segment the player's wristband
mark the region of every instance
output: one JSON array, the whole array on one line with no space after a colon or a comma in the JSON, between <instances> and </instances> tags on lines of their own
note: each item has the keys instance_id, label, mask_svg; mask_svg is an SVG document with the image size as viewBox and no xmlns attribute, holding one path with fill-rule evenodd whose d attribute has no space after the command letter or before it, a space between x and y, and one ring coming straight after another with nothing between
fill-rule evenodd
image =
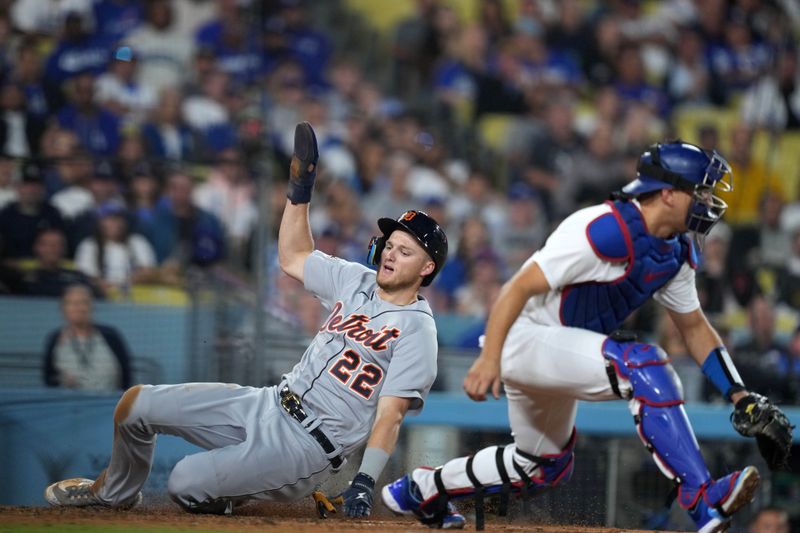
<instances>
[{"instance_id":1,"label":"player's wristband","mask_svg":"<svg viewBox=\"0 0 800 533\"><path fill-rule=\"evenodd\" d=\"M744 386L743 381L739 375L725 347L721 346L711 350L701 367L704 374L725 397L729 398L731 394L739 390L744 390Z\"/></svg>"},{"instance_id":2,"label":"player's wristband","mask_svg":"<svg viewBox=\"0 0 800 533\"><path fill-rule=\"evenodd\" d=\"M373 447L367 447L364 452L359 472L366 474L374 480L377 480L382 472L389 458L389 454L381 448Z\"/></svg>"},{"instance_id":3,"label":"player's wristband","mask_svg":"<svg viewBox=\"0 0 800 533\"><path fill-rule=\"evenodd\" d=\"M288 182L287 197L293 205L310 203L313 187L313 181L308 184L299 184L291 180Z\"/></svg>"}]
</instances>

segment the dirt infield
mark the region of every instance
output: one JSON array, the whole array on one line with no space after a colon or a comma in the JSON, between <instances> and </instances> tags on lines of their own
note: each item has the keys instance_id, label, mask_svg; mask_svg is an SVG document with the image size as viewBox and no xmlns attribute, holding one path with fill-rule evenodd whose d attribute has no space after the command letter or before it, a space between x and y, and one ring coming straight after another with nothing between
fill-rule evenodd
<instances>
[{"instance_id":1,"label":"dirt infield","mask_svg":"<svg viewBox=\"0 0 800 533\"><path fill-rule=\"evenodd\" d=\"M60 531L106 531L110 529L117 531L186 531L199 533L222 532L249 532L254 531L274 533L280 532L293 533L352 533L361 531L384 532L422 532L431 530L413 520L395 517L381 511L368 520L349 520L334 516L326 520L317 518L311 506L267 504L252 505L241 509L231 516L215 516L187 514L171 504L159 505L146 505L130 511L119 511L103 508L61 508L0 506L0 532L23 531L39 531L38 526L54 533ZM580 526L544 525L487 516L486 531L554 533L607 533L623 531L619 529L600 528ZM474 525L468 524L465 531L474 531Z\"/></svg>"}]
</instances>

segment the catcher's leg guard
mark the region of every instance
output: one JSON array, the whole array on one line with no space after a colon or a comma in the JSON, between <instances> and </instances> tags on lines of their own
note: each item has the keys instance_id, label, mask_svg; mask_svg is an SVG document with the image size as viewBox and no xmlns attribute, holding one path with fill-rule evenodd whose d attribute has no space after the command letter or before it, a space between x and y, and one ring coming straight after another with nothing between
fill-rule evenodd
<instances>
[{"instance_id":1,"label":"catcher's leg guard","mask_svg":"<svg viewBox=\"0 0 800 533\"><path fill-rule=\"evenodd\" d=\"M610 338L603 344L603 353L607 361L608 376L613 389L620 397L628 400L640 438L652 455L655 462L661 471L678 485L678 501L683 508L688 510L702 531L708 519L707 513L698 511L702 507L716 508L722 520L727 520L731 513L750 500L758 484L757 475L745 469L740 474L746 474L747 482L737 481L740 473L731 474L716 481L712 480L685 412L679 382L668 362L665 352L656 346L634 342L621 342ZM731 496L736 500L735 510L732 503Z\"/></svg>"},{"instance_id":2,"label":"catcher's leg guard","mask_svg":"<svg viewBox=\"0 0 800 533\"><path fill-rule=\"evenodd\" d=\"M517 449L515 445L507 446L492 446L482 449L472 456L454 459L437 469L419 468L412 472L410 480L419 487L421 498L419 509L428 519L425 523L436 525L443 515L450 500L474 497L476 502L476 528L480 530L484 528L484 497L496 495L500 497L498 512L501 516L506 514L509 495L513 493L528 496L567 481L572 475L576 433L574 429L570 440L560 453L536 456Z\"/></svg>"}]
</instances>

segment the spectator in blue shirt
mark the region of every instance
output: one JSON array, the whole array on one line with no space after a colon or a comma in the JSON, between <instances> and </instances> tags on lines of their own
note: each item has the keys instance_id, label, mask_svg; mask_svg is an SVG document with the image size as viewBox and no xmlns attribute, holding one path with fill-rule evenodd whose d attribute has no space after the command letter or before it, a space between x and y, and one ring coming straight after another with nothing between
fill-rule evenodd
<instances>
[{"instance_id":1,"label":"spectator in blue shirt","mask_svg":"<svg viewBox=\"0 0 800 533\"><path fill-rule=\"evenodd\" d=\"M282 16L286 25L285 29L288 49L291 56L302 65L307 83L311 87L326 88L328 84L325 75L333 50L333 46L328 36L311 28L307 22L305 8L303 0L283 0L283 8Z\"/></svg>"},{"instance_id":2,"label":"spectator in blue shirt","mask_svg":"<svg viewBox=\"0 0 800 533\"><path fill-rule=\"evenodd\" d=\"M224 239L225 234L221 223L214 215L193 205L192 201L193 179L182 171L173 169L167 177L165 194L159 201L154 213L146 217L137 217L133 225L134 231L146 237L153 247L159 264L178 269L182 269L190 265L207 266L217 262L223 258L225 252Z\"/></svg>"},{"instance_id":3,"label":"spectator in blue shirt","mask_svg":"<svg viewBox=\"0 0 800 533\"><path fill-rule=\"evenodd\" d=\"M199 49L211 51L216 59L216 67L229 75L235 84L247 86L255 84L265 72L266 61L253 28L245 17L242 8L236 4L229 5L223 3L219 18L208 23L199 29L196 36L196 43Z\"/></svg>"},{"instance_id":4,"label":"spectator in blue shirt","mask_svg":"<svg viewBox=\"0 0 800 533\"><path fill-rule=\"evenodd\" d=\"M93 7L97 36L110 46L122 41L133 29L137 27L143 18L142 2L138 0L98 0Z\"/></svg>"},{"instance_id":5,"label":"spectator in blue shirt","mask_svg":"<svg viewBox=\"0 0 800 533\"><path fill-rule=\"evenodd\" d=\"M88 31L88 22L80 12L70 12L65 18L62 38L57 44L55 49L47 59L44 77L49 100L55 104L53 108L58 108L63 99L61 92L63 83L67 80L80 74L88 72L98 74L105 69L108 59L108 47Z\"/></svg>"},{"instance_id":6,"label":"spectator in blue shirt","mask_svg":"<svg viewBox=\"0 0 800 533\"><path fill-rule=\"evenodd\" d=\"M94 99L95 87L94 75L90 72L83 72L70 81L69 87L70 93L70 103L62 108L58 113L57 117L60 126L76 133L82 145L93 154L97 156L110 156L116 153L120 141L119 120L115 115L106 109L96 104Z\"/></svg>"}]
</instances>

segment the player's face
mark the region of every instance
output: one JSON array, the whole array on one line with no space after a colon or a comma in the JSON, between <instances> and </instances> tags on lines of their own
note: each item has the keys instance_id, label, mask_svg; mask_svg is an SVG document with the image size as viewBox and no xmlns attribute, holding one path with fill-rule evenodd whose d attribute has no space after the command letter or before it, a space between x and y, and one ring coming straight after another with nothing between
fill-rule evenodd
<instances>
[{"instance_id":1,"label":"player's face","mask_svg":"<svg viewBox=\"0 0 800 533\"><path fill-rule=\"evenodd\" d=\"M414 237L404 231L394 231L388 239L381 255L381 259L377 274L377 283L383 289L389 291L407 288L421 282L422 278L432 271L433 262Z\"/></svg>"}]
</instances>

